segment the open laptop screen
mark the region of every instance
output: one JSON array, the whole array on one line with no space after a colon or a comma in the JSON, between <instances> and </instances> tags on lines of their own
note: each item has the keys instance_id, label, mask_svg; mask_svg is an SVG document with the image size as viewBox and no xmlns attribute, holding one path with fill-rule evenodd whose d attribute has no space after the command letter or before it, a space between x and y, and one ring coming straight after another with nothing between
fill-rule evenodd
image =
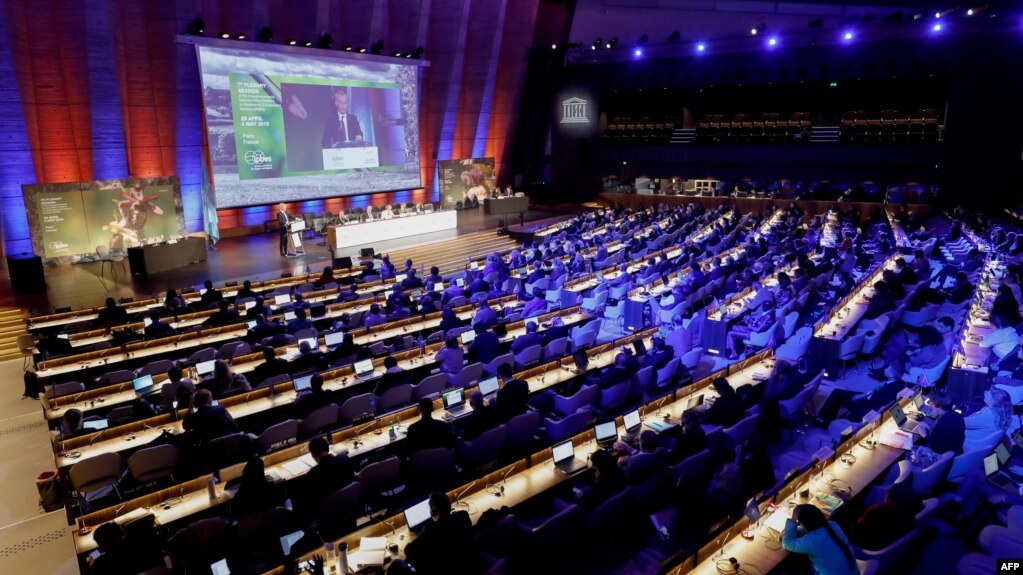
<instances>
[{"instance_id":1,"label":"open laptop screen","mask_svg":"<svg viewBox=\"0 0 1023 575\"><path fill-rule=\"evenodd\" d=\"M295 378L293 381L295 393L301 393L307 391L311 389L311 381L313 374Z\"/></svg>"},{"instance_id":2,"label":"open laptop screen","mask_svg":"<svg viewBox=\"0 0 1023 575\"><path fill-rule=\"evenodd\" d=\"M413 529L421 525L431 518L429 504L429 498L405 510L404 513L406 523L409 529Z\"/></svg>"},{"instance_id":3,"label":"open laptop screen","mask_svg":"<svg viewBox=\"0 0 1023 575\"><path fill-rule=\"evenodd\" d=\"M225 559L221 559L210 566L212 575L232 575L228 565L226 557Z\"/></svg>"},{"instance_id":4,"label":"open laptop screen","mask_svg":"<svg viewBox=\"0 0 1023 575\"><path fill-rule=\"evenodd\" d=\"M479 381L479 389L481 393L485 396L497 392L499 387L498 380L497 376L492 376Z\"/></svg>"},{"instance_id":5,"label":"open laptop screen","mask_svg":"<svg viewBox=\"0 0 1023 575\"><path fill-rule=\"evenodd\" d=\"M303 536L303 531L297 531L280 537L280 541L283 553L287 557L289 557L294 546Z\"/></svg>"},{"instance_id":6,"label":"open laptop screen","mask_svg":"<svg viewBox=\"0 0 1023 575\"><path fill-rule=\"evenodd\" d=\"M354 370L357 375L361 375L372 372L374 370L373 363L372 359L366 359L356 362L354 365Z\"/></svg>"},{"instance_id":7,"label":"open laptop screen","mask_svg":"<svg viewBox=\"0 0 1023 575\"><path fill-rule=\"evenodd\" d=\"M907 418L901 406L899 405L895 405L888 411L891 415L897 426L902 426L906 422Z\"/></svg>"},{"instance_id":8,"label":"open laptop screen","mask_svg":"<svg viewBox=\"0 0 1023 575\"><path fill-rule=\"evenodd\" d=\"M999 466L997 454L993 453L983 459L985 475L990 476L997 472L999 468Z\"/></svg>"},{"instance_id":9,"label":"open laptop screen","mask_svg":"<svg viewBox=\"0 0 1023 575\"><path fill-rule=\"evenodd\" d=\"M200 362L196 365L196 373L200 376L204 376L210 374L214 371L215 364L215 360L206 361Z\"/></svg>"},{"instance_id":10,"label":"open laptop screen","mask_svg":"<svg viewBox=\"0 0 1023 575\"><path fill-rule=\"evenodd\" d=\"M558 463L570 459L574 456L574 448L571 440L569 440L553 447L552 454L554 463Z\"/></svg>"},{"instance_id":11,"label":"open laptop screen","mask_svg":"<svg viewBox=\"0 0 1023 575\"><path fill-rule=\"evenodd\" d=\"M138 378L135 378L132 383L135 391L138 395L144 395L153 391L154 387L154 383L152 375L147 374Z\"/></svg>"},{"instance_id":12,"label":"open laptop screen","mask_svg":"<svg viewBox=\"0 0 1023 575\"><path fill-rule=\"evenodd\" d=\"M702 394L697 396L690 398L687 403L686 408L688 410L700 406L703 402L704 395Z\"/></svg>"},{"instance_id":13,"label":"open laptop screen","mask_svg":"<svg viewBox=\"0 0 1023 575\"><path fill-rule=\"evenodd\" d=\"M344 332L333 332L325 334L325 345L328 347L333 347L343 344Z\"/></svg>"},{"instance_id":14,"label":"open laptop screen","mask_svg":"<svg viewBox=\"0 0 1023 575\"><path fill-rule=\"evenodd\" d=\"M467 345L471 344L474 339L476 335L474 330L471 329L461 333L460 337L462 345Z\"/></svg>"},{"instance_id":15,"label":"open laptop screen","mask_svg":"<svg viewBox=\"0 0 1023 575\"><path fill-rule=\"evenodd\" d=\"M615 422L613 420L608 422L602 423L595 426L595 431L596 441L599 442L605 441L617 437L617 430Z\"/></svg>"},{"instance_id":16,"label":"open laptop screen","mask_svg":"<svg viewBox=\"0 0 1023 575\"><path fill-rule=\"evenodd\" d=\"M638 427L641 423L640 415L638 410L634 410L624 415L624 426L627 431L631 431Z\"/></svg>"},{"instance_id":17,"label":"open laptop screen","mask_svg":"<svg viewBox=\"0 0 1023 575\"><path fill-rule=\"evenodd\" d=\"M997 457L999 464L1004 465L1008 462L1011 456L1011 453L1003 442L999 441L999 442L995 447L994 453Z\"/></svg>"},{"instance_id":18,"label":"open laptop screen","mask_svg":"<svg viewBox=\"0 0 1023 575\"><path fill-rule=\"evenodd\" d=\"M279 294L275 296L274 301L275 305L279 305L278 306L287 304L291 302L291 298L290 294Z\"/></svg>"},{"instance_id":19,"label":"open laptop screen","mask_svg":"<svg viewBox=\"0 0 1023 575\"><path fill-rule=\"evenodd\" d=\"M433 290L439 292L444 290L444 283L442 282L435 282L433 285Z\"/></svg>"},{"instance_id":20,"label":"open laptop screen","mask_svg":"<svg viewBox=\"0 0 1023 575\"><path fill-rule=\"evenodd\" d=\"M95 431L105 429L108 427L109 423L107 419L100 419L96 420L90 420L81 422L83 428Z\"/></svg>"},{"instance_id":21,"label":"open laptop screen","mask_svg":"<svg viewBox=\"0 0 1023 575\"><path fill-rule=\"evenodd\" d=\"M443 395L443 399L445 408L449 408L464 402L464 390L460 388L458 389L447 392Z\"/></svg>"},{"instance_id":22,"label":"open laptop screen","mask_svg":"<svg viewBox=\"0 0 1023 575\"><path fill-rule=\"evenodd\" d=\"M301 348L302 342L307 342L311 350L315 350L319 348L318 341L317 337L308 337L310 338L305 338L298 340L298 344Z\"/></svg>"}]
</instances>

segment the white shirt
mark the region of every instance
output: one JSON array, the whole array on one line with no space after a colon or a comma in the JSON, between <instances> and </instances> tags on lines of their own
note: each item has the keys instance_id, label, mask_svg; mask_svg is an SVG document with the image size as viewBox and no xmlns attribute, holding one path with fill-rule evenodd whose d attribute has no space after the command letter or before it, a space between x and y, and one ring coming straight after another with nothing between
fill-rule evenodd
<instances>
[{"instance_id":1,"label":"white shirt","mask_svg":"<svg viewBox=\"0 0 1023 575\"><path fill-rule=\"evenodd\" d=\"M349 133L346 118L347 114L343 114L339 112L338 114L339 122L343 136L345 137L345 141L350 141Z\"/></svg>"},{"instance_id":2,"label":"white shirt","mask_svg":"<svg viewBox=\"0 0 1023 575\"><path fill-rule=\"evenodd\" d=\"M992 352L999 360L1005 357L1018 343L1019 337L1016 331L1013 327L1003 327L983 337L978 345L983 348L990 348Z\"/></svg>"}]
</instances>

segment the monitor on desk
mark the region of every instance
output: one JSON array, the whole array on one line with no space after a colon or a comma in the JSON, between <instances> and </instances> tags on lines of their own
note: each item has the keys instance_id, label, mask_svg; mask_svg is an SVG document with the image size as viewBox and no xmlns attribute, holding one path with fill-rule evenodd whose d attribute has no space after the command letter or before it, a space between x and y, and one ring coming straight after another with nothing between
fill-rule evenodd
<instances>
[{"instance_id":1,"label":"monitor on desk","mask_svg":"<svg viewBox=\"0 0 1023 575\"><path fill-rule=\"evenodd\" d=\"M278 306L285 305L291 302L291 294L279 294L274 297L274 303Z\"/></svg>"},{"instance_id":2,"label":"monitor on desk","mask_svg":"<svg viewBox=\"0 0 1023 575\"><path fill-rule=\"evenodd\" d=\"M151 393L155 390L155 385L151 373L143 376L133 379L132 384L135 391L138 396L142 396Z\"/></svg>"},{"instance_id":3,"label":"monitor on desk","mask_svg":"<svg viewBox=\"0 0 1023 575\"><path fill-rule=\"evenodd\" d=\"M291 321L297 318L297 314L293 311L289 311L284 314L284 317L285 321Z\"/></svg>"},{"instance_id":4,"label":"monitor on desk","mask_svg":"<svg viewBox=\"0 0 1023 575\"><path fill-rule=\"evenodd\" d=\"M552 458L554 463L556 464L563 461L570 460L574 455L574 449L572 441L569 440L557 445L552 448Z\"/></svg>"}]
</instances>

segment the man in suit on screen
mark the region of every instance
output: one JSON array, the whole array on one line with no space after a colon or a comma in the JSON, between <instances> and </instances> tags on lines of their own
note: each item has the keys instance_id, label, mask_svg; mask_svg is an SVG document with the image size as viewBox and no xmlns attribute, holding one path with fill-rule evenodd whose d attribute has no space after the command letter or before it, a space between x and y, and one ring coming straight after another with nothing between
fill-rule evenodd
<instances>
[{"instance_id":1,"label":"man in suit on screen","mask_svg":"<svg viewBox=\"0 0 1023 575\"><path fill-rule=\"evenodd\" d=\"M363 142L363 134L357 116L348 112L348 95L346 90L342 88L337 90L334 94L334 102L335 113L328 114L321 142L323 148L333 148L351 144Z\"/></svg>"}]
</instances>

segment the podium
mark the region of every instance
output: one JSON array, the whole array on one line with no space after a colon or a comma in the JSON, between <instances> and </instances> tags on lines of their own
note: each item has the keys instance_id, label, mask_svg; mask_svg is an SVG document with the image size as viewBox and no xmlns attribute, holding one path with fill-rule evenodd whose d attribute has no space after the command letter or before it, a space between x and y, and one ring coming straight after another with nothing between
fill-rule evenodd
<instances>
[{"instance_id":1,"label":"podium","mask_svg":"<svg viewBox=\"0 0 1023 575\"><path fill-rule=\"evenodd\" d=\"M289 221L287 225L288 234L287 247L287 257L297 257L301 255L305 255L301 237L303 232L306 228L304 219L295 219Z\"/></svg>"}]
</instances>

